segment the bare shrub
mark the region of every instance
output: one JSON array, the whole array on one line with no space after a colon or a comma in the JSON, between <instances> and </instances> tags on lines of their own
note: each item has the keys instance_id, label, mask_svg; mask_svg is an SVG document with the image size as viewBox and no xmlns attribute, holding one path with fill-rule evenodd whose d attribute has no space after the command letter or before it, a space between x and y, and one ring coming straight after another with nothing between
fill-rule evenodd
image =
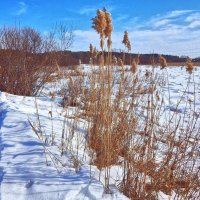
<instances>
[{"instance_id":1,"label":"bare shrub","mask_svg":"<svg viewBox=\"0 0 200 200\"><path fill-rule=\"evenodd\" d=\"M0 33L0 56L1 54L0 64L1 68L0 73L1 80L0 85L0 90L3 91L15 94L28 96L31 95L37 95L42 88L45 82L48 81L50 76L53 71L57 70L58 53L55 51L63 50L67 48L71 45L72 41L72 32L68 32L69 34L68 36L66 32L69 31L64 25L60 25L58 29L57 25L55 31L47 36L43 37L39 32L31 28L27 27L23 28L11 27L7 27L1 28ZM60 38L58 41L56 37Z\"/></svg>"}]
</instances>

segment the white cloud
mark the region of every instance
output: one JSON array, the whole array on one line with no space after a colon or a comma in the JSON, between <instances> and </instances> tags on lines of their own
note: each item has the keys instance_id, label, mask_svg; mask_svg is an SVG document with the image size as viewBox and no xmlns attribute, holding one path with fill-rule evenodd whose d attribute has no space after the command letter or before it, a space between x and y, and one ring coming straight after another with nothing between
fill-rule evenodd
<instances>
[{"instance_id":1,"label":"white cloud","mask_svg":"<svg viewBox=\"0 0 200 200\"><path fill-rule=\"evenodd\" d=\"M170 21L169 19L163 19L155 21L153 25L156 27L159 27L167 25L171 22Z\"/></svg>"},{"instance_id":2,"label":"white cloud","mask_svg":"<svg viewBox=\"0 0 200 200\"><path fill-rule=\"evenodd\" d=\"M196 12L194 13L193 13L187 16L185 20L187 22L192 22L192 21L200 19L200 12Z\"/></svg>"},{"instance_id":3,"label":"white cloud","mask_svg":"<svg viewBox=\"0 0 200 200\"><path fill-rule=\"evenodd\" d=\"M74 39L72 50L77 51L85 51L89 50L89 44L91 43L98 48L99 46L99 35L93 30L75 30L74 33L75 37L75 41Z\"/></svg>"},{"instance_id":4,"label":"white cloud","mask_svg":"<svg viewBox=\"0 0 200 200\"><path fill-rule=\"evenodd\" d=\"M200 30L192 32L185 30L177 30L169 29L168 31L164 30L137 30L129 32L129 37L131 41L132 45L132 52L137 53L155 53L166 54L179 55L179 56L183 55L187 55L193 57L200 56L197 51L195 51L196 48L200 48L196 45L200 44L200 40L199 36L200 34ZM99 49L99 35L95 31L91 30L86 31L80 30L75 30L75 41L72 50L81 50L87 51L89 48L89 44L91 43ZM113 48L118 49L124 49L124 46L122 44L123 32L114 32L112 35ZM192 51L186 49L192 49Z\"/></svg>"},{"instance_id":5,"label":"white cloud","mask_svg":"<svg viewBox=\"0 0 200 200\"><path fill-rule=\"evenodd\" d=\"M176 27L180 26L180 22L184 22L188 16L193 15L194 13L194 11L190 10L173 10L175 11L171 11L164 14L159 14L151 17L151 19L144 22L143 25L145 27L149 26L151 28L161 28L165 27L168 28L172 27Z\"/></svg>"},{"instance_id":6,"label":"white cloud","mask_svg":"<svg viewBox=\"0 0 200 200\"><path fill-rule=\"evenodd\" d=\"M73 11L82 15L86 15L95 14L96 12L99 8L103 9L103 7L106 7L109 12L113 11L115 9L114 6L106 5L108 6L106 6L102 4L98 4L95 6L90 7L92 6L85 6L79 9L78 12L77 11Z\"/></svg>"},{"instance_id":7,"label":"white cloud","mask_svg":"<svg viewBox=\"0 0 200 200\"><path fill-rule=\"evenodd\" d=\"M198 28L199 27L200 29L200 20L196 20L196 21L191 22L189 26L191 28Z\"/></svg>"},{"instance_id":8,"label":"white cloud","mask_svg":"<svg viewBox=\"0 0 200 200\"><path fill-rule=\"evenodd\" d=\"M85 8L81 8L79 11L79 14L83 15L87 15L91 13L95 13L97 9L94 7L83 7Z\"/></svg>"},{"instance_id":9,"label":"white cloud","mask_svg":"<svg viewBox=\"0 0 200 200\"><path fill-rule=\"evenodd\" d=\"M195 11L191 10L174 10L169 12L165 15L165 18L172 18L181 16Z\"/></svg>"},{"instance_id":10,"label":"white cloud","mask_svg":"<svg viewBox=\"0 0 200 200\"><path fill-rule=\"evenodd\" d=\"M115 20L115 22L119 22L125 20L129 18L129 16L125 14L123 15L121 14L120 16L119 14Z\"/></svg>"},{"instance_id":11,"label":"white cloud","mask_svg":"<svg viewBox=\"0 0 200 200\"><path fill-rule=\"evenodd\" d=\"M164 15L154 16L151 19L141 22L137 19L138 26L134 26L129 23L130 27L126 27L128 30L130 39L132 44L132 48L134 53L153 53L153 52L162 54L183 55L187 55L193 57L200 57L200 52L196 50L199 48L198 44L200 44L200 18L196 17L200 14L200 12L195 11L172 11ZM95 46L99 47L99 35L93 30L83 31L85 30L76 30L75 33L76 36L73 50L87 50L90 43L94 44ZM113 48L120 49L124 49L123 44L122 46L123 31L119 31L115 30L112 35ZM189 20L193 18L193 21Z\"/></svg>"},{"instance_id":12,"label":"white cloud","mask_svg":"<svg viewBox=\"0 0 200 200\"><path fill-rule=\"evenodd\" d=\"M19 15L18 16L26 13L28 8L28 7L25 2L21 2L23 1L19 2L18 3L19 8L18 9L15 13L15 15Z\"/></svg>"}]
</instances>

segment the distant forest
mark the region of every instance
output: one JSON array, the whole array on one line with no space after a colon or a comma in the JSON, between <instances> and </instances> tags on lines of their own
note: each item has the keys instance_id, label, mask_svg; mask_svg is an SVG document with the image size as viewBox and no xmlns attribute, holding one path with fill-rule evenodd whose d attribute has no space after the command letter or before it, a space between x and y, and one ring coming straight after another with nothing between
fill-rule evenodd
<instances>
[{"instance_id":1,"label":"distant forest","mask_svg":"<svg viewBox=\"0 0 200 200\"><path fill-rule=\"evenodd\" d=\"M40 53L27 53L26 55L31 61L32 62L39 63L39 62L44 60L44 56L45 57L51 58L56 57L57 63L60 66L62 66L79 65L81 61L82 64L89 64L91 56L89 51L81 51L77 52L67 51L58 51L60 52ZM6 62L10 61L10 59L18 57L21 53L15 50L5 50L1 49L0 52L0 66L6 66ZM159 54L140 54L140 64L143 65L149 65L153 64L158 65L159 63ZM170 55L163 55L166 59L168 64L179 65L183 65L185 64L188 57L182 57ZM132 59L137 56L137 54L125 53L125 56L123 52L114 52L111 54L117 58L121 58L125 57L125 62L126 66L130 64ZM43 64L46 65L51 65L53 60L49 59ZM199 64L200 62L200 57L192 60L195 63ZM98 55L95 62L93 63L98 63L100 56ZM105 54L106 56L106 51Z\"/></svg>"}]
</instances>

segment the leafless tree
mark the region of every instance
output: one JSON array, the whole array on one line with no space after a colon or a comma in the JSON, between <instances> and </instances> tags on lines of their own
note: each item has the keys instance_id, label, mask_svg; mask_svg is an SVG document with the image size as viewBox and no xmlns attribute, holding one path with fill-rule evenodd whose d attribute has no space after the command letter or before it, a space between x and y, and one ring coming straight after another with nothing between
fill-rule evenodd
<instances>
[{"instance_id":1,"label":"leafless tree","mask_svg":"<svg viewBox=\"0 0 200 200\"><path fill-rule=\"evenodd\" d=\"M44 36L38 31L32 28L28 27L23 28L13 27L4 27L0 29L0 67L1 65L0 74L0 90L8 92L15 94L26 95L36 95L42 87L54 69L56 69L59 57L59 52L67 49L71 46L73 39L73 34L72 29L68 28L67 26L61 23L55 25L53 29L48 34Z\"/></svg>"},{"instance_id":2,"label":"leafless tree","mask_svg":"<svg viewBox=\"0 0 200 200\"><path fill-rule=\"evenodd\" d=\"M73 42L74 38L73 28L68 26L68 25L62 22L58 22L60 23L55 23L52 27L50 31L46 34L44 38L45 38L44 49L45 52L58 51L64 51L68 50L71 46Z\"/></svg>"}]
</instances>

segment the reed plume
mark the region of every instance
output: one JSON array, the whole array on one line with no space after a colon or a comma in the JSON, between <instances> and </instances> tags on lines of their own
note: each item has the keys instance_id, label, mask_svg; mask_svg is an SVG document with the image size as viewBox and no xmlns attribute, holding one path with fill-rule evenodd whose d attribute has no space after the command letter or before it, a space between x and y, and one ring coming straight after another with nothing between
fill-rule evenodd
<instances>
[{"instance_id":1,"label":"reed plume","mask_svg":"<svg viewBox=\"0 0 200 200\"><path fill-rule=\"evenodd\" d=\"M167 63L166 59L162 56L160 56L159 59L161 69L163 69L167 67Z\"/></svg>"},{"instance_id":2,"label":"reed plume","mask_svg":"<svg viewBox=\"0 0 200 200\"><path fill-rule=\"evenodd\" d=\"M91 44L89 46L89 50L91 58L96 58L98 54L98 51L96 47Z\"/></svg>"},{"instance_id":3,"label":"reed plume","mask_svg":"<svg viewBox=\"0 0 200 200\"><path fill-rule=\"evenodd\" d=\"M190 58L188 58L186 63L187 67L186 70L190 75L193 71L194 65L193 66L192 59Z\"/></svg>"},{"instance_id":4,"label":"reed plume","mask_svg":"<svg viewBox=\"0 0 200 200\"><path fill-rule=\"evenodd\" d=\"M99 9L97 11L97 16L94 18L92 18L92 22L93 20L92 24L93 24L92 28L94 28L100 36L101 38L105 36L105 32L104 32L107 25L105 14L105 12L104 12Z\"/></svg>"},{"instance_id":5,"label":"reed plume","mask_svg":"<svg viewBox=\"0 0 200 200\"><path fill-rule=\"evenodd\" d=\"M105 14L105 17L107 25L106 25L105 29L104 33L105 31L105 38L109 38L107 40L107 46L109 50L110 50L112 42L111 39L111 34L113 29L112 22L111 14L108 12L107 11L105 7L103 10Z\"/></svg>"},{"instance_id":6,"label":"reed plume","mask_svg":"<svg viewBox=\"0 0 200 200\"><path fill-rule=\"evenodd\" d=\"M100 36L100 44L102 51L104 47L104 39L107 38L107 46L109 50L111 47L112 42L111 39L111 34L113 29L112 22L111 14L108 12L107 11L105 7L103 10L103 11L98 9L97 12L97 16L94 18L92 18L92 24L93 24L92 28L94 28Z\"/></svg>"},{"instance_id":7,"label":"reed plume","mask_svg":"<svg viewBox=\"0 0 200 200\"><path fill-rule=\"evenodd\" d=\"M125 30L124 35L122 43L126 46L124 47L127 47L128 51L131 51L131 45L128 35L128 31L126 31Z\"/></svg>"},{"instance_id":8,"label":"reed plume","mask_svg":"<svg viewBox=\"0 0 200 200\"><path fill-rule=\"evenodd\" d=\"M93 51L94 49L92 44L89 45L90 55L92 56L93 55Z\"/></svg>"}]
</instances>

